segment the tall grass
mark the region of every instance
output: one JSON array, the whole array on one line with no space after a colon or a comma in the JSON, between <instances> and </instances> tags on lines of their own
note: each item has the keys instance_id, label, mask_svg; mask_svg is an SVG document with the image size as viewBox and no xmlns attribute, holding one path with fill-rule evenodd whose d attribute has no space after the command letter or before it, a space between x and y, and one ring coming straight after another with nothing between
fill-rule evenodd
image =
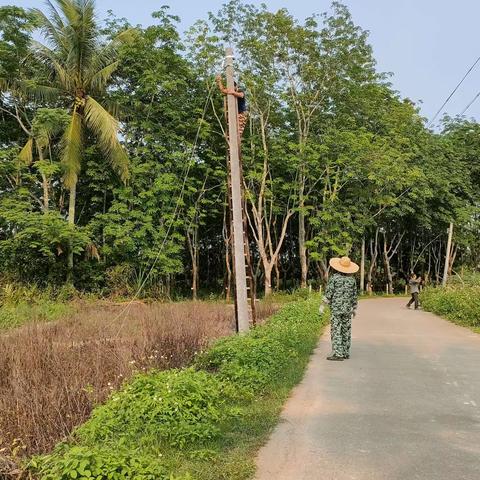
<instances>
[{"instance_id":1,"label":"tall grass","mask_svg":"<svg viewBox=\"0 0 480 480\"><path fill-rule=\"evenodd\" d=\"M119 315L125 306L99 302L95 304L85 305L68 318L52 323L33 322L16 329L4 332L0 337L0 456L25 455L47 452L60 440L67 436L73 428L86 420L95 406L101 403L127 379L135 373L154 368L162 370L186 365L214 339L231 334L234 330L233 307L229 305L198 302L147 305L140 302L134 303L125 314ZM273 313L275 305L259 305L259 318L263 319Z\"/></svg>"}]
</instances>

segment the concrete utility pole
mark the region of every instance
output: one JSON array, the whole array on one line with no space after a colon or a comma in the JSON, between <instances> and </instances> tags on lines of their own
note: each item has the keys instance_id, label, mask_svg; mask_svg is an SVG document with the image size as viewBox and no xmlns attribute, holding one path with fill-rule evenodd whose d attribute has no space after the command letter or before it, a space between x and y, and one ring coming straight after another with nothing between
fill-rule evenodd
<instances>
[{"instance_id":1,"label":"concrete utility pole","mask_svg":"<svg viewBox=\"0 0 480 480\"><path fill-rule=\"evenodd\" d=\"M451 249L453 233L453 224L451 221L449 226L448 233L448 237L446 253L445 260L444 271L442 281L442 286L446 286L447 282L448 275L448 271L450 262Z\"/></svg>"},{"instance_id":2,"label":"concrete utility pole","mask_svg":"<svg viewBox=\"0 0 480 480\"><path fill-rule=\"evenodd\" d=\"M245 332L249 330L249 320L247 286L243 221L242 206L241 173L239 154L238 118L238 109L237 98L233 95L227 94L229 142L232 213L232 219L231 223L233 233L234 257L235 294L236 302L237 328L239 332ZM226 48L226 71L227 89L230 91L234 89L233 50L230 48Z\"/></svg>"}]
</instances>

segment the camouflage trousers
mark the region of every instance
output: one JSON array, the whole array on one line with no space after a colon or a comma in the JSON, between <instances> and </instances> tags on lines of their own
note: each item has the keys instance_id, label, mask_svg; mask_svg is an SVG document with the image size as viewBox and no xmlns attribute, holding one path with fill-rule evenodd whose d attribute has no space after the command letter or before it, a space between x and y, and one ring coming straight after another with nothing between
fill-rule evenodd
<instances>
[{"instance_id":1,"label":"camouflage trousers","mask_svg":"<svg viewBox=\"0 0 480 480\"><path fill-rule=\"evenodd\" d=\"M331 337L332 351L333 355L340 357L345 357L350 355L351 337L351 328L352 314L341 314L332 312L331 317Z\"/></svg>"},{"instance_id":2,"label":"camouflage trousers","mask_svg":"<svg viewBox=\"0 0 480 480\"><path fill-rule=\"evenodd\" d=\"M244 112L238 113L238 132L240 137L242 137L243 133L247 123L248 117L248 111L246 111Z\"/></svg>"}]
</instances>

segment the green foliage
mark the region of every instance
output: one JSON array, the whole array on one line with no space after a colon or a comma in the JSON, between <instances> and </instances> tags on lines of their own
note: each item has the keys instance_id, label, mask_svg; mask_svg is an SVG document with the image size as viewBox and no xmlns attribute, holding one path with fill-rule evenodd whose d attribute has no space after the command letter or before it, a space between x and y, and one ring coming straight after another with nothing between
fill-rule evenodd
<instances>
[{"instance_id":1,"label":"green foliage","mask_svg":"<svg viewBox=\"0 0 480 480\"><path fill-rule=\"evenodd\" d=\"M429 288L423 291L421 298L422 307L427 310L437 314L464 326L480 329L480 303L478 300L480 297L480 285L472 286L464 286L458 285L456 286L449 286L445 288Z\"/></svg>"},{"instance_id":2,"label":"green foliage","mask_svg":"<svg viewBox=\"0 0 480 480\"><path fill-rule=\"evenodd\" d=\"M312 348L312 343L321 320L314 308L307 309L303 302L299 301L287 307L271 319L267 325L258 327L247 336L230 337L219 341L211 349L198 359L198 366L217 373L219 377L233 383L251 394L257 394L263 392L277 382L283 382L282 372L288 370L288 366L302 353ZM312 306L313 302L309 300L308 307Z\"/></svg>"},{"instance_id":3,"label":"green foliage","mask_svg":"<svg viewBox=\"0 0 480 480\"><path fill-rule=\"evenodd\" d=\"M85 228L71 226L56 212L42 213L34 210L26 198L27 194L24 190L21 197L0 199L0 226L3 230L3 234L0 238L0 266L4 274L18 281L34 281L54 284L62 280L62 261L65 262L65 254L71 241L74 253L80 254L91 241ZM6 235L8 231L12 235Z\"/></svg>"},{"instance_id":4,"label":"green foliage","mask_svg":"<svg viewBox=\"0 0 480 480\"><path fill-rule=\"evenodd\" d=\"M40 479L93 478L101 479L114 478L173 478L232 478L226 472L236 470L239 478L246 478L252 471L252 448L257 447L274 423L283 399L293 384L299 380L326 318L318 315L319 298L315 297L286 306L265 324L244 335L233 336L219 341L196 360L194 367L177 370L139 374L118 392L114 392L106 404L95 409L90 420L76 430L70 444L62 444L50 455L35 458L30 468L40 474ZM91 477L86 475L85 470L92 472Z\"/></svg>"},{"instance_id":5,"label":"green foliage","mask_svg":"<svg viewBox=\"0 0 480 480\"><path fill-rule=\"evenodd\" d=\"M71 298L72 292L67 288L54 289L50 288L44 289L34 285L23 286L11 283L0 284L0 330L16 327L33 321L38 322L55 320L65 315L71 311L71 306L66 302Z\"/></svg>"},{"instance_id":6,"label":"green foliage","mask_svg":"<svg viewBox=\"0 0 480 480\"><path fill-rule=\"evenodd\" d=\"M47 299L43 297L38 297L34 303L23 301L13 305L9 304L0 306L0 330L12 328L34 321L37 322L55 320L66 315L72 309L66 304L58 301Z\"/></svg>"},{"instance_id":7,"label":"green foliage","mask_svg":"<svg viewBox=\"0 0 480 480\"><path fill-rule=\"evenodd\" d=\"M77 435L86 443L116 441L123 443L128 441L133 443L143 436L156 438L159 444L163 443L180 447L196 442L201 443L219 434L217 426L222 414L222 384L218 379L204 372L196 372L192 369L152 372L147 375L139 375L120 392L114 394L107 404L96 409L88 422L77 430Z\"/></svg>"},{"instance_id":8,"label":"green foliage","mask_svg":"<svg viewBox=\"0 0 480 480\"><path fill-rule=\"evenodd\" d=\"M74 447L67 449L61 446L53 455L44 456L41 460L33 459L30 463L30 468L36 470L43 480L101 480L105 479L114 480L188 480L192 478L188 475L177 476L168 474L165 468L160 463L136 450L130 451L112 451L108 449L99 447L92 448L80 447Z\"/></svg>"}]
</instances>

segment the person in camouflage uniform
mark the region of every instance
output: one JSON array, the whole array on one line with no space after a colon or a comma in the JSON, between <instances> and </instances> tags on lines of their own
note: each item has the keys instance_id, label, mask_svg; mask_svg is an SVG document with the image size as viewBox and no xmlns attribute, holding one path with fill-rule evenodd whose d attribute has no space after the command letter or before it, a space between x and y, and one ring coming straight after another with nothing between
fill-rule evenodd
<instances>
[{"instance_id":1,"label":"person in camouflage uniform","mask_svg":"<svg viewBox=\"0 0 480 480\"><path fill-rule=\"evenodd\" d=\"M352 274L357 272L359 267L347 257L335 258L330 260L330 265L336 272L331 275L327 285L323 302L329 305L331 310L331 332L332 354L326 359L340 361L350 357L351 335L351 321L356 311L358 300L357 286L356 281Z\"/></svg>"}]
</instances>

